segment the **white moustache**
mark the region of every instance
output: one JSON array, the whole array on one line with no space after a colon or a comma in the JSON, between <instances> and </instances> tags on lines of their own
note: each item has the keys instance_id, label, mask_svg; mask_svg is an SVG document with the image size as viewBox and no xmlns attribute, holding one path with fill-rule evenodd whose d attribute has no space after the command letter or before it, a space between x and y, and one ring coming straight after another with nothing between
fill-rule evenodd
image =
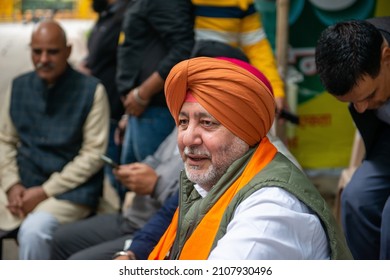
<instances>
[{"instance_id":1,"label":"white moustache","mask_svg":"<svg viewBox=\"0 0 390 280\"><path fill-rule=\"evenodd\" d=\"M54 64L52 63L45 63L47 64L41 63L37 63L36 68L38 70L44 69L44 68L48 69L52 69L54 68Z\"/></svg>"},{"instance_id":2,"label":"white moustache","mask_svg":"<svg viewBox=\"0 0 390 280\"><path fill-rule=\"evenodd\" d=\"M184 153L187 157L189 154L194 155L198 155L203 156L210 157L210 153L207 151L203 151L199 149L191 147L185 147L184 149Z\"/></svg>"}]
</instances>

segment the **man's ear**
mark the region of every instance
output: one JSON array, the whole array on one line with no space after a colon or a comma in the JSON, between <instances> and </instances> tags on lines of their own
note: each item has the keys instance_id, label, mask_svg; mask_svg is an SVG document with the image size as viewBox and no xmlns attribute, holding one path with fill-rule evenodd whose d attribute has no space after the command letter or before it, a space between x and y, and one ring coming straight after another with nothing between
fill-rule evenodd
<instances>
[{"instance_id":1,"label":"man's ear","mask_svg":"<svg viewBox=\"0 0 390 280\"><path fill-rule=\"evenodd\" d=\"M71 45L67 45L66 48L67 55L66 53L67 60L69 58L72 50L72 46Z\"/></svg>"},{"instance_id":2,"label":"man's ear","mask_svg":"<svg viewBox=\"0 0 390 280\"><path fill-rule=\"evenodd\" d=\"M384 45L382 49L381 58L383 62L388 63L390 62L390 43L388 42L384 39L384 41L383 45Z\"/></svg>"}]
</instances>

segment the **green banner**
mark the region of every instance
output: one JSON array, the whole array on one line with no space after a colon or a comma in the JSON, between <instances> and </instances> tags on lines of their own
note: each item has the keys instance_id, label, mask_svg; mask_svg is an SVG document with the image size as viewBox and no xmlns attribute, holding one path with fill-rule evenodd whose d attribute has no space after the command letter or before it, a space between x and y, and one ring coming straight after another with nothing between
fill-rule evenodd
<instances>
[{"instance_id":1,"label":"green banner","mask_svg":"<svg viewBox=\"0 0 390 280\"><path fill-rule=\"evenodd\" d=\"M363 19L376 16L390 15L390 1L378 0L291 0L289 14L289 68L300 74L301 80L294 84L293 90L289 89L289 76L286 81L291 108L300 116L301 124L297 126L289 126L287 136L290 150L305 169L343 168L348 166L355 129L353 122L348 112L347 105L338 101L324 90L316 73L314 55L316 42L321 32L329 25L341 20L354 19ZM272 45L275 46L276 9L276 1L266 0L256 0L256 6L262 15L262 22Z\"/></svg>"}]
</instances>

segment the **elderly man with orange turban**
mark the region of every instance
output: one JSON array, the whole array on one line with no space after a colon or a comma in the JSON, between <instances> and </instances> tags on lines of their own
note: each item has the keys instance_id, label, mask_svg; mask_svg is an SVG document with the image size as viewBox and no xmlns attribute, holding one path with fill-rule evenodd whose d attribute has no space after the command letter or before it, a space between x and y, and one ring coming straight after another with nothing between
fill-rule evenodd
<instances>
[{"instance_id":1,"label":"elderly man with orange turban","mask_svg":"<svg viewBox=\"0 0 390 280\"><path fill-rule=\"evenodd\" d=\"M178 128L178 145L186 169L181 175L181 184L179 206L172 220L171 224L150 255L148 259L350 259L351 255L346 245L345 240L326 203L316 189L299 169L276 149L266 136L273 122L275 111L275 102L269 82L258 70L246 63L224 58L212 58L200 57L183 61L172 69L166 81L165 90L167 104Z\"/></svg>"}]
</instances>

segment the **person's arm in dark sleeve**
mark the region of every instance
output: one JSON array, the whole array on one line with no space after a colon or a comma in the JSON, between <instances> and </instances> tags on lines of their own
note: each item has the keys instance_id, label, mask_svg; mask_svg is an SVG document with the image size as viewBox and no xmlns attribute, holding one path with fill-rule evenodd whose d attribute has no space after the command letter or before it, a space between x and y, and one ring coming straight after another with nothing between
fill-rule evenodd
<instances>
[{"instance_id":1,"label":"person's arm in dark sleeve","mask_svg":"<svg viewBox=\"0 0 390 280\"><path fill-rule=\"evenodd\" d=\"M151 0L149 4L149 9L150 15L149 19L151 24L158 32L168 50L168 54L161 60L157 68L157 71L163 80L165 80L172 67L181 61L189 58L194 44L194 20L193 7L191 1L187 0L172 0L168 1L162 0Z\"/></svg>"},{"instance_id":2,"label":"person's arm in dark sleeve","mask_svg":"<svg viewBox=\"0 0 390 280\"><path fill-rule=\"evenodd\" d=\"M179 191L170 196L156 214L154 214L143 228L137 231L134 235L133 240L130 246L127 250L133 252L135 255L137 260L143 260L147 259L150 253L153 249L170 224L171 220L178 205L178 201Z\"/></svg>"}]
</instances>

